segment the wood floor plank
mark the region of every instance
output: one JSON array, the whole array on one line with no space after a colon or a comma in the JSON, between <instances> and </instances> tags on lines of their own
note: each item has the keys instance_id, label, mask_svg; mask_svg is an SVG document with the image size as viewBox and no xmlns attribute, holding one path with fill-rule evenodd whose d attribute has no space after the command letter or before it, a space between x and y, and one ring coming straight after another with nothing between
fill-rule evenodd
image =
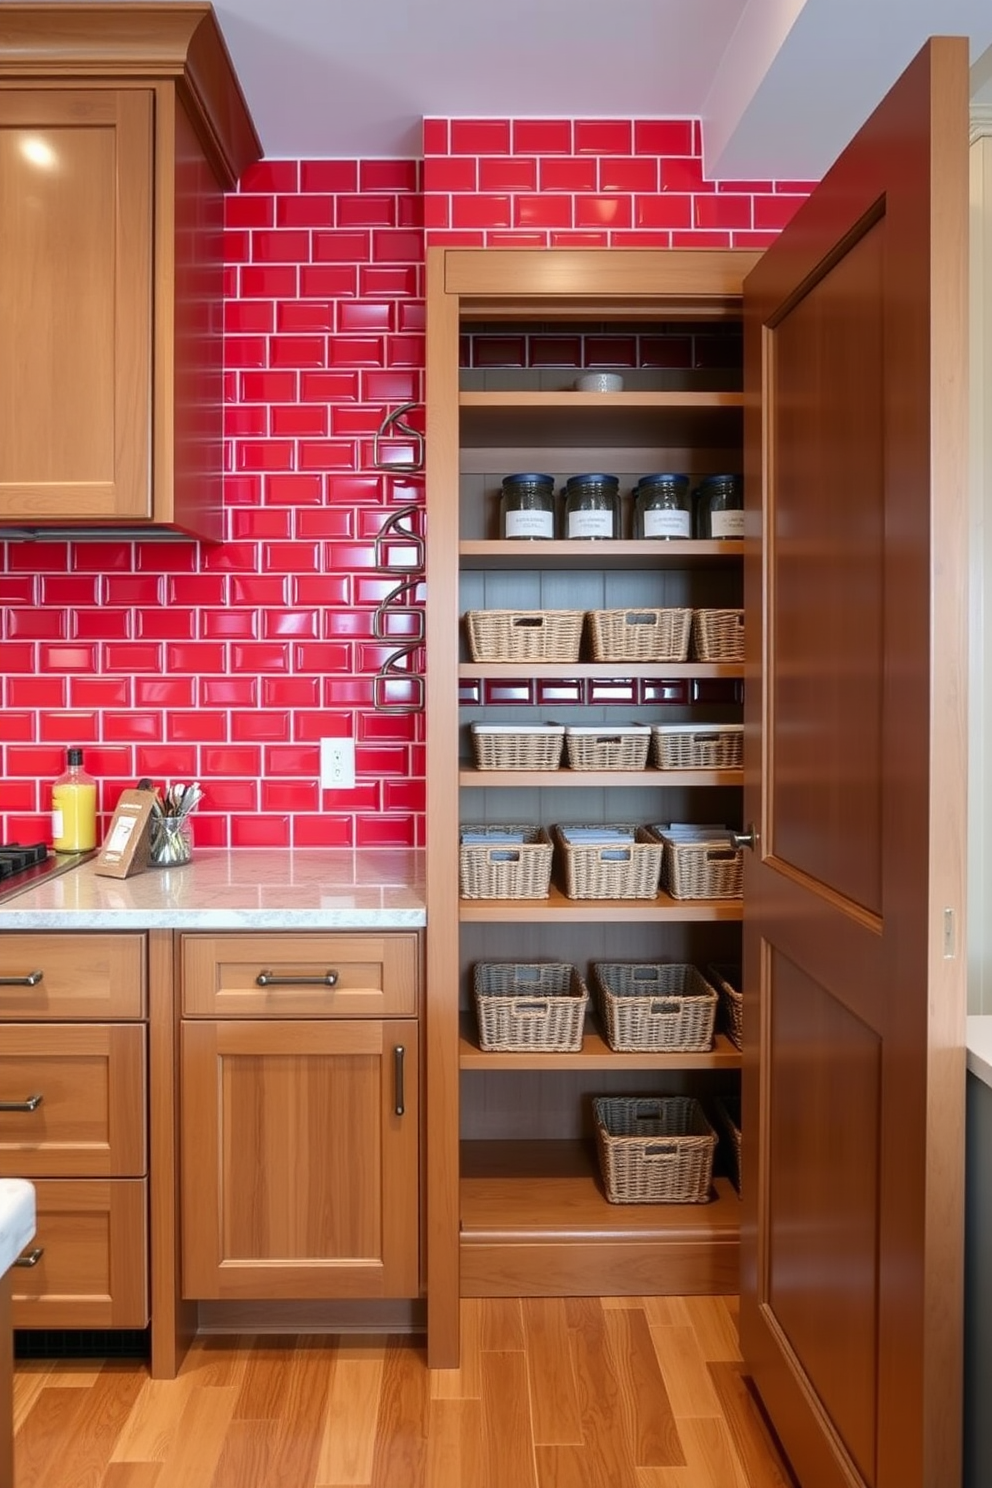
<instances>
[{"instance_id":1,"label":"wood floor plank","mask_svg":"<svg viewBox=\"0 0 992 1488\"><path fill-rule=\"evenodd\" d=\"M447 1399L460 1400L481 1398L480 1365L482 1319L482 1308L489 1305L481 1299L469 1298L462 1300L460 1311L460 1366L456 1370L431 1370L431 1398L436 1400Z\"/></svg>"},{"instance_id":2,"label":"wood floor plank","mask_svg":"<svg viewBox=\"0 0 992 1488\"><path fill-rule=\"evenodd\" d=\"M390 1335L387 1339L383 1368L383 1382L376 1434L374 1459L370 1482L371 1488L422 1488L426 1476L427 1436L430 1403L428 1373L421 1350L414 1340Z\"/></svg>"},{"instance_id":3,"label":"wood floor plank","mask_svg":"<svg viewBox=\"0 0 992 1488\"><path fill-rule=\"evenodd\" d=\"M182 1484L184 1488L210 1488L214 1481L214 1473L225 1447L239 1393L237 1386L206 1386L192 1385L181 1413L178 1432L163 1465L162 1484Z\"/></svg>"},{"instance_id":4,"label":"wood floor plank","mask_svg":"<svg viewBox=\"0 0 992 1488\"><path fill-rule=\"evenodd\" d=\"M611 1356L613 1372L619 1384L620 1404L635 1466L685 1466L685 1459L674 1415L652 1340L650 1329L643 1309L624 1309L603 1311L606 1338Z\"/></svg>"},{"instance_id":5,"label":"wood floor plank","mask_svg":"<svg viewBox=\"0 0 992 1488\"><path fill-rule=\"evenodd\" d=\"M717 1417L696 1417L679 1420L679 1428L684 1447L687 1465L698 1476L699 1488L753 1488L745 1476L725 1422Z\"/></svg>"},{"instance_id":6,"label":"wood floor plank","mask_svg":"<svg viewBox=\"0 0 992 1488\"><path fill-rule=\"evenodd\" d=\"M211 1488L252 1488L256 1485L278 1484L274 1466L278 1451L279 1423L270 1418L232 1418L223 1440L222 1450L210 1481Z\"/></svg>"},{"instance_id":7,"label":"wood floor plank","mask_svg":"<svg viewBox=\"0 0 992 1488\"><path fill-rule=\"evenodd\" d=\"M274 1484L310 1486L315 1482L321 1450L323 1424L326 1420L333 1352L332 1340L300 1335L288 1363L284 1411L276 1423L276 1447L271 1480Z\"/></svg>"},{"instance_id":8,"label":"wood floor plank","mask_svg":"<svg viewBox=\"0 0 992 1488\"><path fill-rule=\"evenodd\" d=\"M742 1463L749 1488L794 1488L793 1480L744 1377L742 1365L729 1363L710 1363L709 1369L728 1429L733 1439L737 1454Z\"/></svg>"},{"instance_id":9,"label":"wood floor plank","mask_svg":"<svg viewBox=\"0 0 992 1488\"><path fill-rule=\"evenodd\" d=\"M13 1426L15 1432L19 1430L42 1389L51 1382L51 1364L47 1361L26 1361L18 1364L14 1372L13 1385Z\"/></svg>"},{"instance_id":10,"label":"wood floor plank","mask_svg":"<svg viewBox=\"0 0 992 1488\"><path fill-rule=\"evenodd\" d=\"M76 1485L100 1482L108 1465L115 1443L131 1411L144 1382L146 1370L130 1361L113 1360L106 1363L95 1378L92 1388L80 1392L71 1439L71 1450L60 1453L49 1465L44 1481L46 1488L72 1488Z\"/></svg>"},{"instance_id":11,"label":"wood floor plank","mask_svg":"<svg viewBox=\"0 0 992 1488\"><path fill-rule=\"evenodd\" d=\"M704 1359L708 1362L739 1362L741 1358L736 1322L725 1305L725 1298L718 1296L695 1296L682 1299L687 1320L696 1333Z\"/></svg>"},{"instance_id":12,"label":"wood floor plank","mask_svg":"<svg viewBox=\"0 0 992 1488\"><path fill-rule=\"evenodd\" d=\"M111 1454L111 1462L164 1462L169 1454L179 1428L181 1415L190 1391L192 1376L183 1376L175 1380L165 1381L146 1379Z\"/></svg>"},{"instance_id":13,"label":"wood floor plank","mask_svg":"<svg viewBox=\"0 0 992 1488\"><path fill-rule=\"evenodd\" d=\"M100 1482L100 1488L167 1488L165 1481L161 1478L162 1464L155 1462L112 1462L108 1466Z\"/></svg>"},{"instance_id":14,"label":"wood floor plank","mask_svg":"<svg viewBox=\"0 0 992 1488\"><path fill-rule=\"evenodd\" d=\"M430 1407L425 1488L466 1488L484 1483L485 1477L481 1399L433 1399Z\"/></svg>"},{"instance_id":15,"label":"wood floor plank","mask_svg":"<svg viewBox=\"0 0 992 1488\"><path fill-rule=\"evenodd\" d=\"M180 1368L180 1377L191 1378L191 1383L197 1386L242 1386L253 1341L253 1335L221 1335L200 1337L194 1340Z\"/></svg>"},{"instance_id":16,"label":"wood floor plank","mask_svg":"<svg viewBox=\"0 0 992 1488\"><path fill-rule=\"evenodd\" d=\"M650 1327L651 1336L674 1415L678 1422L687 1417L714 1417L720 1415L720 1404L697 1338L692 1327Z\"/></svg>"},{"instance_id":17,"label":"wood floor plank","mask_svg":"<svg viewBox=\"0 0 992 1488\"><path fill-rule=\"evenodd\" d=\"M489 1298L484 1300L480 1316L480 1350L484 1352L495 1352L522 1351L525 1346L522 1315L520 1300L516 1298Z\"/></svg>"},{"instance_id":18,"label":"wood floor plank","mask_svg":"<svg viewBox=\"0 0 992 1488\"><path fill-rule=\"evenodd\" d=\"M342 1488L346 1485L369 1484L371 1480L383 1377L384 1349L383 1339L370 1340L342 1340L331 1361L328 1394L316 1473L317 1488Z\"/></svg>"},{"instance_id":19,"label":"wood floor plank","mask_svg":"<svg viewBox=\"0 0 992 1488\"><path fill-rule=\"evenodd\" d=\"M522 1350L507 1352L484 1351L481 1360L482 1390L482 1432L484 1448L484 1475L479 1488L537 1488L526 1359Z\"/></svg>"},{"instance_id":20,"label":"wood floor plank","mask_svg":"<svg viewBox=\"0 0 992 1488\"><path fill-rule=\"evenodd\" d=\"M65 1452L72 1440L77 1420L85 1405L85 1391L46 1386L40 1392L20 1431L15 1436L15 1463L14 1480L19 1488L43 1488L48 1481L49 1469Z\"/></svg>"},{"instance_id":21,"label":"wood floor plank","mask_svg":"<svg viewBox=\"0 0 992 1488\"><path fill-rule=\"evenodd\" d=\"M605 1313L601 1307L569 1310L572 1317L581 1321L570 1329L570 1345L582 1425L584 1454L573 1448L549 1449L555 1453L554 1469L562 1488L571 1488L571 1474L581 1467L589 1488L634 1488L636 1482L632 1443L625 1430L619 1382L613 1372L607 1338ZM542 1472L550 1472L550 1460L542 1449L541 1458ZM559 1488L553 1475L549 1482Z\"/></svg>"},{"instance_id":22,"label":"wood floor plank","mask_svg":"<svg viewBox=\"0 0 992 1488\"><path fill-rule=\"evenodd\" d=\"M522 1305L534 1443L541 1445L582 1444L582 1429L576 1385L572 1367L566 1311L561 1298L526 1298Z\"/></svg>"},{"instance_id":23,"label":"wood floor plank","mask_svg":"<svg viewBox=\"0 0 992 1488\"><path fill-rule=\"evenodd\" d=\"M288 1374L287 1365L296 1341L290 1336L273 1335L255 1338L248 1352L246 1367L234 1414L234 1419L267 1420L277 1419L285 1410L285 1393L288 1386Z\"/></svg>"}]
</instances>

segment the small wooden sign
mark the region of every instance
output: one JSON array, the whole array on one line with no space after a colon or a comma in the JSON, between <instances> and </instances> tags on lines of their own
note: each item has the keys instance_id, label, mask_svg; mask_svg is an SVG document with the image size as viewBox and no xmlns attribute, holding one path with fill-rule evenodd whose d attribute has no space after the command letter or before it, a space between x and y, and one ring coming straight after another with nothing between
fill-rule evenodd
<instances>
[{"instance_id":1,"label":"small wooden sign","mask_svg":"<svg viewBox=\"0 0 992 1488\"><path fill-rule=\"evenodd\" d=\"M125 789L119 798L110 827L94 866L94 872L99 875L123 879L146 868L149 858L155 792L144 789Z\"/></svg>"}]
</instances>

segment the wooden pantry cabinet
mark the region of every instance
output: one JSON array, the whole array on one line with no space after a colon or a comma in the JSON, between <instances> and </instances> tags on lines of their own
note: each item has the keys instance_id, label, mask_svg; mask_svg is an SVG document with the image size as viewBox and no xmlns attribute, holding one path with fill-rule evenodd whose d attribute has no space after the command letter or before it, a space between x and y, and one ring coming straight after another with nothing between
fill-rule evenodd
<instances>
[{"instance_id":1,"label":"wooden pantry cabinet","mask_svg":"<svg viewBox=\"0 0 992 1488\"><path fill-rule=\"evenodd\" d=\"M30 1246L14 1265L13 1321L16 1328L144 1328L149 1321L146 936L133 934L44 934L4 932L0 948L0 1175L31 1179L37 1191L37 1233Z\"/></svg>"},{"instance_id":2,"label":"wooden pantry cabinet","mask_svg":"<svg viewBox=\"0 0 992 1488\"><path fill-rule=\"evenodd\" d=\"M223 194L262 153L210 5L40 4L0 6L0 236L4 266L0 286L0 527L30 529L60 526L167 528L212 541L221 539Z\"/></svg>"},{"instance_id":3,"label":"wooden pantry cabinet","mask_svg":"<svg viewBox=\"0 0 992 1488\"><path fill-rule=\"evenodd\" d=\"M419 997L421 944L416 932L323 934L182 935L180 942L183 1014L180 1039L181 1135L182 1291L186 1299L411 1298L419 1296Z\"/></svg>"},{"instance_id":4,"label":"wooden pantry cabinet","mask_svg":"<svg viewBox=\"0 0 992 1488\"><path fill-rule=\"evenodd\" d=\"M737 1090L741 1055L721 1032L708 1053L616 1053L589 1020L580 1053L482 1051L471 1002L471 969L480 960L562 961L586 974L593 961L740 962L740 900L568 899L556 868L548 899L460 899L459 824L717 821L741 827L742 770L534 771L475 769L468 738L470 722L618 725L633 722L740 722L744 668L740 662L471 662L462 637L466 610L742 606L742 541L633 541L627 515L620 539L510 541L500 538L499 493L502 475L527 470L566 476L591 470L615 473L625 494L641 475L660 470L702 475L742 469L743 407L740 331L742 281L758 256L735 252L436 250L428 252L427 364L428 462L428 752L427 1203L429 1358L439 1368L457 1363L459 1296L727 1292L738 1286L739 1201L728 1177L718 1170L708 1204L610 1204L603 1193L591 1138L591 1097L598 1094L693 1094L706 1101ZM655 364L629 371L622 393L576 392L574 368L553 368L555 338L574 348L581 336L591 345L649 336ZM473 367L468 348L499 335L516 363L534 340L543 350L526 365Z\"/></svg>"}]
</instances>

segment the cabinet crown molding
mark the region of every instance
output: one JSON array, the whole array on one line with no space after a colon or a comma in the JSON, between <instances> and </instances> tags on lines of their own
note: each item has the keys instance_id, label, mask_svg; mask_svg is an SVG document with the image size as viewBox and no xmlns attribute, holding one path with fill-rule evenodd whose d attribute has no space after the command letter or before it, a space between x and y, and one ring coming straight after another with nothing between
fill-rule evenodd
<instances>
[{"instance_id":1,"label":"cabinet crown molding","mask_svg":"<svg viewBox=\"0 0 992 1488\"><path fill-rule=\"evenodd\" d=\"M0 4L0 88L23 82L128 82L149 84L172 81L225 189L231 189L246 168L262 155L261 145L211 4L194 0L178 4L56 3Z\"/></svg>"}]
</instances>

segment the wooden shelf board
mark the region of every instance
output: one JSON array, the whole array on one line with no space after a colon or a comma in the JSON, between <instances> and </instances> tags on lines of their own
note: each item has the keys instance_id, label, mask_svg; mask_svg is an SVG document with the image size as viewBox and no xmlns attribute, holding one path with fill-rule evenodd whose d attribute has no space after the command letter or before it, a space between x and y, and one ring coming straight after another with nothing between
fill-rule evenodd
<instances>
[{"instance_id":1,"label":"wooden shelf board","mask_svg":"<svg viewBox=\"0 0 992 1488\"><path fill-rule=\"evenodd\" d=\"M712 1051L681 1053L662 1051L639 1053L619 1053L611 1049L596 1028L586 1027L581 1052L571 1053L534 1052L526 1053L501 1053L485 1052L480 1049L475 1017L472 1013L464 1012L460 1015L459 1044L459 1060L461 1069L528 1070L600 1069L607 1070L683 1070L740 1068L742 1055L724 1034L717 1034Z\"/></svg>"},{"instance_id":2,"label":"wooden shelf board","mask_svg":"<svg viewBox=\"0 0 992 1488\"><path fill-rule=\"evenodd\" d=\"M496 409L518 409L531 408L540 410L559 409L677 409L681 410L742 409L744 405L743 391L712 390L696 391L679 389L671 390L632 390L607 393L574 390L513 389L509 390L462 390L459 394L459 405L463 408Z\"/></svg>"},{"instance_id":3,"label":"wooden shelf board","mask_svg":"<svg viewBox=\"0 0 992 1488\"><path fill-rule=\"evenodd\" d=\"M739 566L745 545L740 540L658 541L621 540L601 541L560 540L538 541L481 540L463 540L459 545L462 568L469 570L539 569L708 569Z\"/></svg>"},{"instance_id":4,"label":"wooden shelf board","mask_svg":"<svg viewBox=\"0 0 992 1488\"><path fill-rule=\"evenodd\" d=\"M617 1241L704 1242L718 1237L737 1239L741 1215L738 1196L728 1178L715 1177L710 1202L703 1204L611 1204L604 1195L593 1144L579 1141L463 1142L461 1149L461 1245L542 1242L558 1245L571 1240Z\"/></svg>"},{"instance_id":5,"label":"wooden shelf board","mask_svg":"<svg viewBox=\"0 0 992 1488\"><path fill-rule=\"evenodd\" d=\"M482 770L466 766L459 771L459 785L472 788L529 787L547 788L584 786L605 788L633 786L676 787L694 786L703 787L726 786L736 787L743 785L743 771L739 769L660 770L656 769L613 771L574 770L565 768L550 770Z\"/></svg>"},{"instance_id":6,"label":"wooden shelf board","mask_svg":"<svg viewBox=\"0 0 992 1488\"><path fill-rule=\"evenodd\" d=\"M663 892L651 899L570 899L553 883L547 899L523 899L459 900L459 918L461 922L520 923L566 923L570 921L649 922L654 920L695 921L740 921L743 916L743 900L678 900Z\"/></svg>"},{"instance_id":7,"label":"wooden shelf board","mask_svg":"<svg viewBox=\"0 0 992 1488\"><path fill-rule=\"evenodd\" d=\"M624 660L601 662L545 662L526 660L509 662L461 662L458 667L458 677L466 679L514 679L522 677L542 679L599 678L609 680L621 678L645 678L663 680L686 678L744 678L743 663L719 662L635 662Z\"/></svg>"}]
</instances>

